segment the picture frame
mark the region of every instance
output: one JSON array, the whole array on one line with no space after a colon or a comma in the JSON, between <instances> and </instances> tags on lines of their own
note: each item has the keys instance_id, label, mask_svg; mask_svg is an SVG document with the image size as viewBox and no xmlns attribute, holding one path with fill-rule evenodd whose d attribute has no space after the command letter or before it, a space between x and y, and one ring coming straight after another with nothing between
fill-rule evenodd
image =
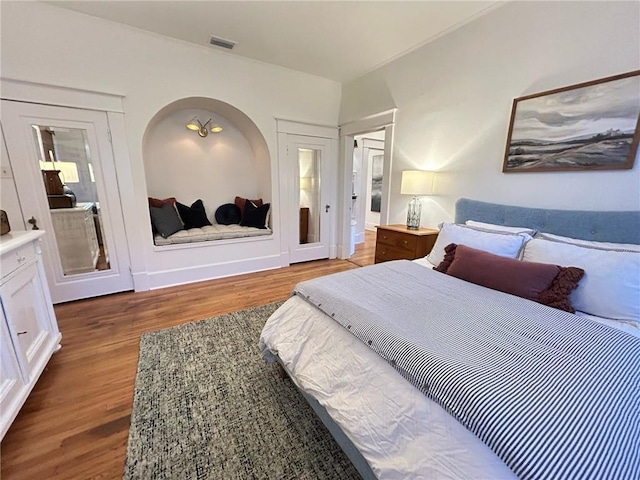
<instances>
[{"instance_id":1,"label":"picture frame","mask_svg":"<svg viewBox=\"0 0 640 480\"><path fill-rule=\"evenodd\" d=\"M631 72L521 97L514 99L503 164L502 173L549 172L632 169L634 164L640 138L640 69Z\"/></svg>"},{"instance_id":2,"label":"picture frame","mask_svg":"<svg viewBox=\"0 0 640 480\"><path fill-rule=\"evenodd\" d=\"M380 213L381 209L383 174L384 156L381 154L372 156L371 194L370 211Z\"/></svg>"}]
</instances>

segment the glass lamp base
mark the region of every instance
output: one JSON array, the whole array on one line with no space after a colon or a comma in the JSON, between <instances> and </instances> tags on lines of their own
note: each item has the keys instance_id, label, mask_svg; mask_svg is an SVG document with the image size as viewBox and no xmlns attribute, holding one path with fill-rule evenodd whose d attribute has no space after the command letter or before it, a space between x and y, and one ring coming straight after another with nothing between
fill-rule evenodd
<instances>
[{"instance_id":1,"label":"glass lamp base","mask_svg":"<svg viewBox=\"0 0 640 480\"><path fill-rule=\"evenodd\" d=\"M407 224L407 229L412 230L417 230L420 228L421 214L421 203L417 196L414 196L412 200L408 203Z\"/></svg>"}]
</instances>

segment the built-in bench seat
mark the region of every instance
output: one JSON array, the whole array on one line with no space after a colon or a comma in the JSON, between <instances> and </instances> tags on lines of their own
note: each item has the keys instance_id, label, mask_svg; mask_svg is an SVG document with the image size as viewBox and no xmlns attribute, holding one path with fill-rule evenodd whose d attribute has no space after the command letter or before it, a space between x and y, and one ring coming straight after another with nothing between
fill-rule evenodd
<instances>
[{"instance_id":1,"label":"built-in bench seat","mask_svg":"<svg viewBox=\"0 0 640 480\"><path fill-rule=\"evenodd\" d=\"M258 236L271 235L273 231L269 228L263 229L252 227L243 226L236 224L226 225L216 224L209 226L205 226L201 228L193 228L186 230L181 230L165 238L158 234L154 236L155 245L160 246L200 242Z\"/></svg>"}]
</instances>

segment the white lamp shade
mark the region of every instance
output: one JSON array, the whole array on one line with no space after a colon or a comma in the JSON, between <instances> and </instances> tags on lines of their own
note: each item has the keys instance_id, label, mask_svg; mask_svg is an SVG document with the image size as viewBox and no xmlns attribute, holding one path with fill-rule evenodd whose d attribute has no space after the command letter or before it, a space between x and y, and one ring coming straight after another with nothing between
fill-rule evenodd
<instances>
[{"instance_id":1,"label":"white lamp shade","mask_svg":"<svg viewBox=\"0 0 640 480\"><path fill-rule=\"evenodd\" d=\"M421 171L414 170L410 171L402 171L401 190L400 194L407 195L433 195L433 188L434 172L430 171Z\"/></svg>"}]
</instances>

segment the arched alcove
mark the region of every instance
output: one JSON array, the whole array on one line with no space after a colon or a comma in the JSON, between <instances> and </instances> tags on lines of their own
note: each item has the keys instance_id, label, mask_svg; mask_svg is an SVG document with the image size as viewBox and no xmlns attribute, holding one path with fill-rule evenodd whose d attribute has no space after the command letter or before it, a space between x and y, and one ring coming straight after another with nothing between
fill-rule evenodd
<instances>
[{"instance_id":1,"label":"arched alcove","mask_svg":"<svg viewBox=\"0 0 640 480\"><path fill-rule=\"evenodd\" d=\"M265 139L255 123L245 114L234 106L216 99L201 97L191 97L178 100L166 106L156 113L148 124L143 137L143 157L148 196L157 198L176 197L179 202L189 205L197 199L202 199L209 218L213 223L215 210L222 204L233 203L235 196L250 198L262 198L267 202L271 202L271 164L269 152ZM210 133L202 139L195 131L187 129L186 125L195 115L203 123L212 118L211 124L218 124L224 128L221 133Z\"/></svg>"}]
</instances>

